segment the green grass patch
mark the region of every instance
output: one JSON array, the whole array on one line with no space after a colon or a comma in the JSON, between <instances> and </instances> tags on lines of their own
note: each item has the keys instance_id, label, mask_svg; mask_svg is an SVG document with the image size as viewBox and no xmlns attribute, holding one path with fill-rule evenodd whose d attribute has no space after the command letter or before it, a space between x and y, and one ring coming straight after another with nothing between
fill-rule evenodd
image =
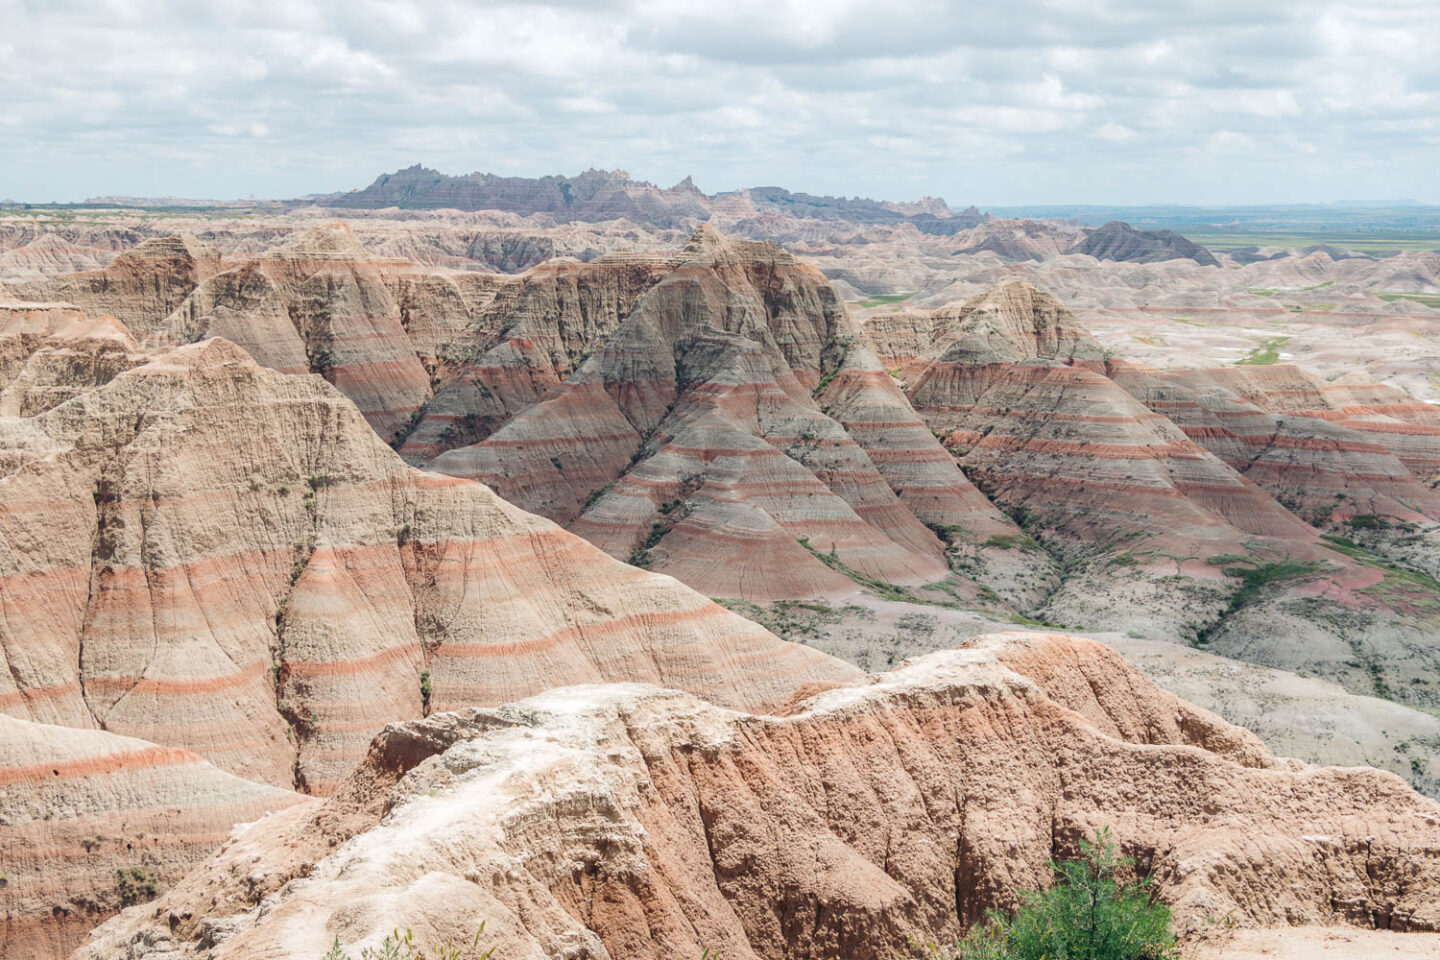
<instances>
[{"instance_id":1,"label":"green grass patch","mask_svg":"<svg viewBox=\"0 0 1440 960\"><path fill-rule=\"evenodd\" d=\"M875 592L883 599L915 603L928 603L914 595L909 588L870 577L851 568L841 561L833 548L828 554L816 550L809 542L808 538L798 538L797 542L814 556L832 569L843 574L859 584Z\"/></svg>"},{"instance_id":2,"label":"green grass patch","mask_svg":"<svg viewBox=\"0 0 1440 960\"><path fill-rule=\"evenodd\" d=\"M1017 549L1028 552L1033 552L1041 550L1040 544L1031 537L1024 534L1014 535L1002 534L991 536L979 545L983 548L993 548L1006 550Z\"/></svg>"},{"instance_id":3,"label":"green grass patch","mask_svg":"<svg viewBox=\"0 0 1440 960\"><path fill-rule=\"evenodd\" d=\"M1366 566L1381 570L1385 575L1385 581L1367 591L1393 592L1397 590L1407 592L1418 590L1431 595L1428 601L1423 600L1415 605L1440 608L1440 581L1426 573L1397 566L1380 556L1362 547L1346 537L1334 534L1322 534L1321 537L1328 547Z\"/></svg>"},{"instance_id":4,"label":"green grass patch","mask_svg":"<svg viewBox=\"0 0 1440 960\"><path fill-rule=\"evenodd\" d=\"M916 295L917 291L907 293L888 295L880 295L853 302L857 306L866 309L887 305L901 303Z\"/></svg>"},{"instance_id":5,"label":"green grass patch","mask_svg":"<svg viewBox=\"0 0 1440 960\"><path fill-rule=\"evenodd\" d=\"M1241 589L1232 599L1230 613L1257 599L1265 587L1271 584L1313 577L1326 569L1322 561L1298 561L1287 559L1282 561L1255 565L1250 567L1231 566L1222 568L1222 572L1228 577L1237 578L1243 581Z\"/></svg>"},{"instance_id":6,"label":"green grass patch","mask_svg":"<svg viewBox=\"0 0 1440 960\"><path fill-rule=\"evenodd\" d=\"M1244 358L1238 361L1236 365L1272 365L1279 360L1280 351L1290 340L1291 336L1279 336L1259 341L1259 345Z\"/></svg>"},{"instance_id":7,"label":"green grass patch","mask_svg":"<svg viewBox=\"0 0 1440 960\"><path fill-rule=\"evenodd\" d=\"M1405 293L1378 293L1378 297L1387 302L1402 300L1414 302L1436 309L1440 309L1440 295Z\"/></svg>"},{"instance_id":8,"label":"green grass patch","mask_svg":"<svg viewBox=\"0 0 1440 960\"><path fill-rule=\"evenodd\" d=\"M1253 564L1249 567L1233 566L1222 567L1223 574L1228 577L1241 580L1243 584L1231 597L1227 607L1211 625L1195 631L1195 639L1191 645L1202 647L1208 642L1215 631L1240 610L1259 599L1268 586L1290 581L1307 579L1324 572L1327 566L1323 561L1295 561L1287 557L1282 560L1262 563L1254 560L1242 561Z\"/></svg>"}]
</instances>

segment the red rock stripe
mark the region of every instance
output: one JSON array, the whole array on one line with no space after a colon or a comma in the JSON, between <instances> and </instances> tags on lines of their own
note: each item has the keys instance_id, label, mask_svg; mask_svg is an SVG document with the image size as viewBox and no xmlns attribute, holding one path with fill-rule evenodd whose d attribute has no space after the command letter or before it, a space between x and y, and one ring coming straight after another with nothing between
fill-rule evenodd
<instances>
[{"instance_id":1,"label":"red rock stripe","mask_svg":"<svg viewBox=\"0 0 1440 960\"><path fill-rule=\"evenodd\" d=\"M20 766L0 767L0 784L5 784L51 778L73 778L116 773L121 771L168 766L195 764L202 762L195 754L181 749L156 745L141 749L111 753L104 755Z\"/></svg>"},{"instance_id":2,"label":"red rock stripe","mask_svg":"<svg viewBox=\"0 0 1440 960\"><path fill-rule=\"evenodd\" d=\"M727 615L723 609L710 603L683 611L631 614L587 625L575 625L538 637L522 641L499 641L492 643L446 643L437 648L433 656L496 657L543 651L564 642L576 642L585 638L641 630L658 626L690 622Z\"/></svg>"}]
</instances>

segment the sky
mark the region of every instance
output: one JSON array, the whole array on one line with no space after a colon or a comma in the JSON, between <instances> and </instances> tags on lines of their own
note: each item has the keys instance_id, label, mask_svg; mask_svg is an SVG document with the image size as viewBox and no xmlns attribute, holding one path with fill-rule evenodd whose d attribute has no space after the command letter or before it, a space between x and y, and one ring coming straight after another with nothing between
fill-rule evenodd
<instances>
[{"instance_id":1,"label":"sky","mask_svg":"<svg viewBox=\"0 0 1440 960\"><path fill-rule=\"evenodd\" d=\"M922 0L561 0L557 2L482 3L459 0L230 0L220 3L144 0L0 0L0 200L75 201L98 195L282 198L362 187L379 175L418 162L454 175L476 171L528 176L618 168L666 187L690 174L707 193L758 185L897 200L938 194L955 206L1037 204L1240 204L1404 198L1440 204L1440 3L1435 0L987 0L981 4Z\"/></svg>"}]
</instances>

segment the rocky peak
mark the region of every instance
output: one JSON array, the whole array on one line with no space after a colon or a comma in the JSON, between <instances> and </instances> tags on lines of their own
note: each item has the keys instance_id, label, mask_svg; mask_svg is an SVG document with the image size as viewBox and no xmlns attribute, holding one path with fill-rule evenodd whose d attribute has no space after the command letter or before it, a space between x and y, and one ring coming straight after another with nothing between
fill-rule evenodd
<instances>
[{"instance_id":1,"label":"rocky peak","mask_svg":"<svg viewBox=\"0 0 1440 960\"><path fill-rule=\"evenodd\" d=\"M269 256L280 258L297 257L315 259L358 260L369 260L374 258L358 239L349 225L341 221L312 228L297 240L286 246L270 252Z\"/></svg>"},{"instance_id":2,"label":"rocky peak","mask_svg":"<svg viewBox=\"0 0 1440 960\"><path fill-rule=\"evenodd\" d=\"M1179 259L1190 259L1203 266L1218 266L1218 262L1209 250L1172 231L1142 231L1122 221L1111 221L1099 228L1089 231L1069 252L1090 255L1098 259L1147 263Z\"/></svg>"},{"instance_id":3,"label":"rocky peak","mask_svg":"<svg viewBox=\"0 0 1440 960\"><path fill-rule=\"evenodd\" d=\"M751 241L726 236L708 224L701 224L695 231L677 258L683 263L693 262L713 266L753 263L795 265L799 262L791 254L769 241Z\"/></svg>"},{"instance_id":4,"label":"rocky peak","mask_svg":"<svg viewBox=\"0 0 1440 960\"><path fill-rule=\"evenodd\" d=\"M938 359L943 362L979 363L1000 362L1020 362L1031 359L1055 360L1065 362L1076 360L1104 360L1104 350L1092 336L1078 324L1071 312L1055 298L1022 281L1009 280L964 303L943 308L935 313L937 341L941 348Z\"/></svg>"}]
</instances>

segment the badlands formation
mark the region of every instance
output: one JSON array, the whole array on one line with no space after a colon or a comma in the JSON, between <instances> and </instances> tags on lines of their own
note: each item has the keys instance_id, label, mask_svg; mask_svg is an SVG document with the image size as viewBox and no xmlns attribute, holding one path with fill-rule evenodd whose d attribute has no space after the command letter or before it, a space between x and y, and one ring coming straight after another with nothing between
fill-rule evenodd
<instances>
[{"instance_id":1,"label":"badlands formation","mask_svg":"<svg viewBox=\"0 0 1440 960\"><path fill-rule=\"evenodd\" d=\"M386 727L353 777L325 803L294 806L240 834L160 900L110 922L76 956L316 957L332 942L376 942L397 925L411 927L424 943L468 938L483 918L488 939L504 957L673 958L712 949L726 957L891 957L911 941L955 937L989 907L1006 906L1046 877L1045 863L1102 824L1115 824L1126 850L1162 883L1183 930L1228 917L1243 926L1352 922L1394 930L1432 930L1440 920L1440 804L1419 797L1393 776L1366 769L1315 768L1274 758L1254 737L1159 691L1101 645L1064 637L1003 635L918 660L872 681L820 693L781 718L732 713L685 694L638 685L568 687L494 710L469 710Z\"/></svg>"},{"instance_id":2,"label":"badlands formation","mask_svg":"<svg viewBox=\"0 0 1440 960\"><path fill-rule=\"evenodd\" d=\"M1259 269L1348 273L1347 296L1435 279L1433 256L1335 260L1307 253L1238 265L1171 234L1008 222L943 207L839 201L766 188L709 198L686 183L666 192L601 175L517 182L403 171L369 189L404 207L477 206L473 213L346 208L205 214L182 236L164 214L124 213L42 230L22 218L0 222L0 743L0 892L5 957L321 957L336 937L353 953L397 927L468 939L482 919L500 957L889 956L912 940L943 940L1046 880L1044 862L1106 825L1174 907L1178 933L1205 940L1224 916L1258 937L1288 925L1359 925L1428 944L1440 923L1440 824L1440 764L1440 584L1440 424L1426 394L1427 359L1380 365L1386 338L1430 329L1414 300L1377 307L1371 374L1205 353L1129 350L1101 305L1073 313L1045 288L1106 278L1102 298L1200 276L1212 293ZM925 279L925 295L879 297L886 273ZM816 259L717 230L740 222ZM1225 720L1166 693L1135 668L1224 714ZM1335 312L1284 311L1325 328Z\"/></svg>"}]
</instances>

